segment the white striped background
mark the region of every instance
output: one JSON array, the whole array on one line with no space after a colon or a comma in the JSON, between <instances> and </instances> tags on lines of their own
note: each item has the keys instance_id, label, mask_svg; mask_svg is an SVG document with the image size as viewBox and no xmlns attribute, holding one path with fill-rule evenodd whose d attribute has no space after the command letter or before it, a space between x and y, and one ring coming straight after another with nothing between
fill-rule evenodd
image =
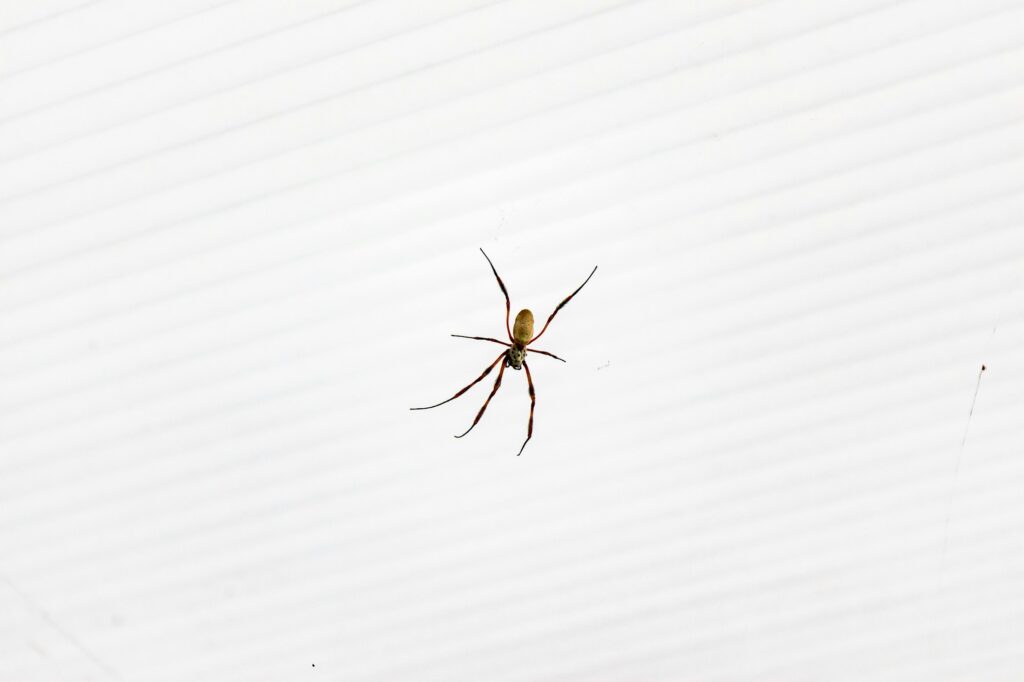
<instances>
[{"instance_id":1,"label":"white striped background","mask_svg":"<svg viewBox=\"0 0 1024 682\"><path fill-rule=\"evenodd\" d=\"M586 0L175 0L0 0L0 681L522 680L1024 680L1024 3L1011 0ZM537 344L569 360L530 357L538 395L534 438L517 459L530 407L523 373L510 370L482 422L462 440L492 381L431 412L407 410L442 400L481 372L499 349L447 334L503 335L503 300L479 247L487 249L518 308L532 307L539 321L598 264L600 270Z\"/></svg>"}]
</instances>

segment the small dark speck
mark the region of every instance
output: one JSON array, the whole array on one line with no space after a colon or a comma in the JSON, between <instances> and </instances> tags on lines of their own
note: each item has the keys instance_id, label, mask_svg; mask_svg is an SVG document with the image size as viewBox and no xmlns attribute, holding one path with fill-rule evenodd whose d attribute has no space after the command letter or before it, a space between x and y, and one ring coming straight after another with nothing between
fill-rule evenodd
<instances>
[{"instance_id":1,"label":"small dark speck","mask_svg":"<svg viewBox=\"0 0 1024 682\"><path fill-rule=\"evenodd\" d=\"M981 367L981 371L985 371L986 370L986 366L983 364Z\"/></svg>"}]
</instances>

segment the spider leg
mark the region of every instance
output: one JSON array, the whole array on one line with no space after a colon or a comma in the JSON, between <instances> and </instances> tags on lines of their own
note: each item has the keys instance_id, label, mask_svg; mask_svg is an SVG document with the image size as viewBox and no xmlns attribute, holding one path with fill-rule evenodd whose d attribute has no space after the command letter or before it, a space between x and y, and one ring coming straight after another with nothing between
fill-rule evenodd
<instances>
[{"instance_id":1,"label":"spider leg","mask_svg":"<svg viewBox=\"0 0 1024 682\"><path fill-rule=\"evenodd\" d=\"M409 408L412 410L421 410L430 409L444 404L459 397L489 374L497 363L506 357L506 353L504 351L496 360L492 362L484 372L476 379L468 385L463 388L450 398L437 404L426 407L419 407ZM501 369L504 370L504 364Z\"/></svg>"},{"instance_id":2,"label":"spider leg","mask_svg":"<svg viewBox=\"0 0 1024 682\"><path fill-rule=\"evenodd\" d=\"M504 346L509 347L511 344L493 338L487 337L466 336L464 335L453 334L450 336L454 337L477 340L483 340L497 343Z\"/></svg>"},{"instance_id":3,"label":"spider leg","mask_svg":"<svg viewBox=\"0 0 1024 682\"><path fill-rule=\"evenodd\" d=\"M482 416L487 408L490 401L496 393L501 384L502 377L506 364L502 364L492 390L485 402L477 414L472 424L467 431L460 435L455 436L455 438L460 438L468 434L480 420Z\"/></svg>"},{"instance_id":4,"label":"spider leg","mask_svg":"<svg viewBox=\"0 0 1024 682\"><path fill-rule=\"evenodd\" d=\"M510 341L514 340L513 339L509 322L510 314L510 301L507 289L497 272L493 264L485 252L480 248L481 252L487 260L496 278L500 288L506 300L506 330Z\"/></svg>"},{"instance_id":5,"label":"spider leg","mask_svg":"<svg viewBox=\"0 0 1024 682\"><path fill-rule=\"evenodd\" d=\"M536 404L536 396L531 373L526 362L524 360L523 366L526 371L526 375L528 380L528 388L531 401L530 412L528 427L528 434L517 456L520 456L526 445L532 436L535 402Z\"/></svg>"},{"instance_id":6,"label":"spider leg","mask_svg":"<svg viewBox=\"0 0 1024 682\"><path fill-rule=\"evenodd\" d=\"M527 343L531 343L540 337L545 331L559 310L567 304L586 284L597 270L597 265L595 267L585 281L571 294L556 307L554 311L547 320L541 331Z\"/></svg>"},{"instance_id":7,"label":"spider leg","mask_svg":"<svg viewBox=\"0 0 1024 682\"><path fill-rule=\"evenodd\" d=\"M557 356L552 353L546 351L534 349L529 349L529 353L536 353L552 357L563 362L567 362L565 360Z\"/></svg>"}]
</instances>

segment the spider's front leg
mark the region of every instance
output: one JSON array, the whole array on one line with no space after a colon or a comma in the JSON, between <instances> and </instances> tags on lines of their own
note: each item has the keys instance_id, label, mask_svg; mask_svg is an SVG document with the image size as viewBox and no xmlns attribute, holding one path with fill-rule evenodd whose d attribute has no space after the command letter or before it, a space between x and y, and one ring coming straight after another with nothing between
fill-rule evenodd
<instances>
[{"instance_id":1,"label":"spider's front leg","mask_svg":"<svg viewBox=\"0 0 1024 682\"><path fill-rule=\"evenodd\" d=\"M479 377L456 393L455 395L448 399L432 406L409 408L412 410L421 410L430 409L444 404L459 397L489 374L497 363L504 359L507 363L507 353L504 352L496 358ZM503 364L501 372L505 368ZM499 382L500 380L500 372L499 374Z\"/></svg>"},{"instance_id":2,"label":"spider's front leg","mask_svg":"<svg viewBox=\"0 0 1024 682\"><path fill-rule=\"evenodd\" d=\"M492 390L485 402L477 414L472 424L467 431L460 435L455 436L456 438L460 438L466 435L474 428L481 418L487 408L489 403L500 387L502 379L503 373L507 365L507 355L506 358L506 362L500 367L499 372Z\"/></svg>"},{"instance_id":3,"label":"spider's front leg","mask_svg":"<svg viewBox=\"0 0 1024 682\"><path fill-rule=\"evenodd\" d=\"M528 380L528 389L531 400L530 413L528 425L528 435L517 455L520 456L526 445L532 436L535 403L536 403L535 389L532 380L532 376L528 366L524 360L523 366L526 371L526 375Z\"/></svg>"}]
</instances>

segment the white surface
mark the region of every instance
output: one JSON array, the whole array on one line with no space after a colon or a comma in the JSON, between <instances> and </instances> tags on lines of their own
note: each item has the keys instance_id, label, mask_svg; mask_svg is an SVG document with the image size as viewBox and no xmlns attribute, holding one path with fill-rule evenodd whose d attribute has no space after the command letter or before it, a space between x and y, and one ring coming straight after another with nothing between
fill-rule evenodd
<instances>
[{"instance_id":1,"label":"white surface","mask_svg":"<svg viewBox=\"0 0 1024 682\"><path fill-rule=\"evenodd\" d=\"M1019 680L1024 673L1024 420L1024 118L1024 7L1017 1L497 1L6 2L0 5L0 680ZM484 369L498 348L447 334L502 335L503 300L478 247L488 249L518 308L532 307L539 321L599 263L598 275L558 316L540 344L570 362L531 356L538 396L535 436L519 459L529 404L523 373L511 371L480 425L461 441L491 382L432 412L407 411L446 398Z\"/></svg>"}]
</instances>

